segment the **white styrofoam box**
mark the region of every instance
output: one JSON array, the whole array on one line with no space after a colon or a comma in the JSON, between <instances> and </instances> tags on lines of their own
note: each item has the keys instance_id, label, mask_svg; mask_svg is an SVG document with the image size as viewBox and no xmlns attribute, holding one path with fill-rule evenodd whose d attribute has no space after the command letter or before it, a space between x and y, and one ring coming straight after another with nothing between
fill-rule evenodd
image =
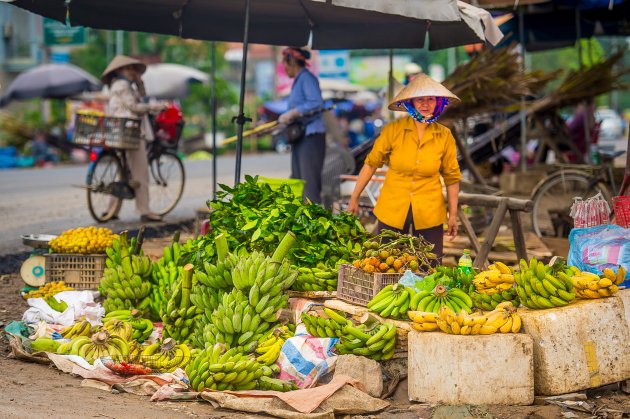
<instances>
[{"instance_id":1,"label":"white styrofoam box","mask_svg":"<svg viewBox=\"0 0 630 419\"><path fill-rule=\"evenodd\" d=\"M494 404L527 405L532 404L534 399L533 345L531 337L521 333L466 336L451 335L439 332L424 332L410 331L408 337L409 341L408 348L409 367L408 386L409 399L413 401L448 404Z\"/></svg>"},{"instance_id":2,"label":"white styrofoam box","mask_svg":"<svg viewBox=\"0 0 630 419\"><path fill-rule=\"evenodd\" d=\"M565 307L542 310L533 310L522 308L518 310L523 322L523 331L533 338L534 346L535 388L537 395L559 395L601 386L630 378L630 359L627 355L630 351L630 335L627 322L624 315L624 305L618 296L600 299L588 300L578 300Z\"/></svg>"}]
</instances>

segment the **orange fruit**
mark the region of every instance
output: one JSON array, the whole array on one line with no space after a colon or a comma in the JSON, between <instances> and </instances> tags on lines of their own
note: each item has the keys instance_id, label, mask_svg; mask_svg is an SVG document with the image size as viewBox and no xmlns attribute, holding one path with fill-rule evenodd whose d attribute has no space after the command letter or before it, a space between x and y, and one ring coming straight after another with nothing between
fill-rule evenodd
<instances>
[{"instance_id":1,"label":"orange fruit","mask_svg":"<svg viewBox=\"0 0 630 419\"><path fill-rule=\"evenodd\" d=\"M379 269L381 272L385 272L389 269L389 265L385 263L381 263L379 266Z\"/></svg>"},{"instance_id":2,"label":"orange fruit","mask_svg":"<svg viewBox=\"0 0 630 419\"><path fill-rule=\"evenodd\" d=\"M400 259L396 259L393 264L393 268L397 270L401 269L404 264L404 262Z\"/></svg>"}]
</instances>

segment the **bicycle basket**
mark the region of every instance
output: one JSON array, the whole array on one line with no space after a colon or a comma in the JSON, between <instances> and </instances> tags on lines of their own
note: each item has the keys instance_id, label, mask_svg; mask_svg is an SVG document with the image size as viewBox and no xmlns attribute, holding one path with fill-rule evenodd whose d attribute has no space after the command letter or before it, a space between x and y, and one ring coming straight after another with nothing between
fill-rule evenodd
<instances>
[{"instance_id":1,"label":"bicycle basket","mask_svg":"<svg viewBox=\"0 0 630 419\"><path fill-rule=\"evenodd\" d=\"M130 150L139 148L140 144L140 130L141 120L136 118L115 117L84 113L77 112L73 137L73 143L83 145L87 145L93 147L104 147Z\"/></svg>"}]
</instances>

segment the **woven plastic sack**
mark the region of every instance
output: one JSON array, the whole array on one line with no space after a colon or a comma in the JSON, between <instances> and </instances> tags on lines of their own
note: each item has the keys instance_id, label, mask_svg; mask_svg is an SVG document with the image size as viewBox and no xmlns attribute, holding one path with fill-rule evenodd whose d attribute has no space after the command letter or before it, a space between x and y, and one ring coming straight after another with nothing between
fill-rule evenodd
<instances>
[{"instance_id":1,"label":"woven plastic sack","mask_svg":"<svg viewBox=\"0 0 630 419\"><path fill-rule=\"evenodd\" d=\"M630 284L630 229L626 229L616 225L601 225L596 227L586 228L576 228L572 230L569 236L570 246L568 257L568 263L582 270L601 275L605 268L611 268L616 272L619 265L623 266L626 270L626 279L621 285L628 287Z\"/></svg>"}]
</instances>

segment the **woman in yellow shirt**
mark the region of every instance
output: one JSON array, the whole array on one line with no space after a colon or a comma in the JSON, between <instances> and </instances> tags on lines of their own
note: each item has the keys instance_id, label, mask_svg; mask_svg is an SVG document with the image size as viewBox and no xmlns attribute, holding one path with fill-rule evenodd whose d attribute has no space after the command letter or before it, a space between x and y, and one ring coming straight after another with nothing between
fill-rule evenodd
<instances>
[{"instance_id":1,"label":"woman in yellow shirt","mask_svg":"<svg viewBox=\"0 0 630 419\"><path fill-rule=\"evenodd\" d=\"M449 129L435 122L450 100L460 100L453 93L425 74L419 74L397 95L389 106L390 110L408 112L409 116L394 121L385 126L366 159L349 202L348 211L358 215L360 195L378 168L387 165L388 169L374 212L379 221L378 230L389 229L408 234L412 229L414 235L421 235L428 241L434 244L434 252L441 262L443 250L444 222L448 223L448 235L453 239L457 234L457 213L459 186L461 178L455 141ZM443 179L447 192L448 212L443 196L440 175Z\"/></svg>"}]
</instances>

